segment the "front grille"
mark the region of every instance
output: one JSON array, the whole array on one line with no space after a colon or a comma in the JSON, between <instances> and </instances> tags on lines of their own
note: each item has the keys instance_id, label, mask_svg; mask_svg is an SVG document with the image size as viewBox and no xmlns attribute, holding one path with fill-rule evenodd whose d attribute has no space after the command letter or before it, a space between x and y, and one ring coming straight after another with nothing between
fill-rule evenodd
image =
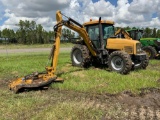
<instances>
[{"instance_id":1,"label":"front grille","mask_svg":"<svg viewBox=\"0 0 160 120\"><path fill-rule=\"evenodd\" d=\"M130 46L125 46L124 48L125 52L130 53L134 52L133 51L133 48Z\"/></svg>"}]
</instances>

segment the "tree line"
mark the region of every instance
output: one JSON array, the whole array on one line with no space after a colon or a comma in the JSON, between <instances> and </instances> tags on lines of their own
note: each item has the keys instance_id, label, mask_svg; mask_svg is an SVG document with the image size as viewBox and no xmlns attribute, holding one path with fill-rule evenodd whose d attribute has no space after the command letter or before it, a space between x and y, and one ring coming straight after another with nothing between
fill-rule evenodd
<instances>
[{"instance_id":1,"label":"tree line","mask_svg":"<svg viewBox=\"0 0 160 120\"><path fill-rule=\"evenodd\" d=\"M10 43L29 44L44 44L53 42L55 34L54 30L50 31L46 31L41 24L36 24L36 22L35 21L31 21L25 20L26 21L20 20L18 24L15 24L19 27L18 28L15 32L13 29L4 28L6 29L0 30L0 42L5 41L6 41ZM144 31L143 37L147 37L145 38L151 37L155 37L160 38L160 30L155 28L152 29L148 27L144 28L140 28ZM74 32L69 29L65 28L62 29L62 34L61 41L64 42L71 42L72 38L74 38L76 37ZM123 29L135 29L135 27L131 28L132 27L126 27ZM119 29L118 28L117 26L115 30Z\"/></svg>"},{"instance_id":2,"label":"tree line","mask_svg":"<svg viewBox=\"0 0 160 120\"><path fill-rule=\"evenodd\" d=\"M50 31L46 31L41 24L36 24L36 22L35 21L31 21L25 20L26 21L20 20L18 24L15 24L19 27L18 28L15 32L13 29L4 28L6 29L0 30L0 42L5 41L6 43L6 41L10 43L29 44L42 44L49 43L53 42L55 34L54 30ZM72 39L70 38L74 38L75 34L75 33L68 29L64 28L62 30L62 41L66 41L68 42Z\"/></svg>"}]
</instances>

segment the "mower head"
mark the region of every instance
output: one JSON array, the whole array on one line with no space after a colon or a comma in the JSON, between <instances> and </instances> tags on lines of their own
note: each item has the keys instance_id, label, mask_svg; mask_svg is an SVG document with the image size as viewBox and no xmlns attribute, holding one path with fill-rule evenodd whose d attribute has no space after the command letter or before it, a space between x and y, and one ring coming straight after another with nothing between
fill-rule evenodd
<instances>
[{"instance_id":1,"label":"mower head","mask_svg":"<svg viewBox=\"0 0 160 120\"><path fill-rule=\"evenodd\" d=\"M59 78L58 79L56 75L50 75L44 72L42 73L35 72L31 74L20 78L18 78L12 81L9 85L9 89L13 91L14 93L18 93L20 91L18 90L24 89L28 89L41 88L45 87L49 85L53 82L63 82L63 79Z\"/></svg>"}]
</instances>

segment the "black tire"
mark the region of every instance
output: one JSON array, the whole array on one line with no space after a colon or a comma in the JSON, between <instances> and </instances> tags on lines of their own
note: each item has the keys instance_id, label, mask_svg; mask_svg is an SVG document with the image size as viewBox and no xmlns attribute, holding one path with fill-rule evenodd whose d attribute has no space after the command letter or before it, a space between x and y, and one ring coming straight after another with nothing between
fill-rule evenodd
<instances>
[{"instance_id":1,"label":"black tire","mask_svg":"<svg viewBox=\"0 0 160 120\"><path fill-rule=\"evenodd\" d=\"M146 59L142 61L134 61L134 69L146 69L147 65L148 67L149 61L149 57L146 53ZM144 50L144 52L145 52L145 51Z\"/></svg>"},{"instance_id":2,"label":"black tire","mask_svg":"<svg viewBox=\"0 0 160 120\"><path fill-rule=\"evenodd\" d=\"M73 66L82 67L86 68L90 66L90 56L88 48L84 45L83 45L78 44L74 46L71 51L71 61Z\"/></svg>"},{"instance_id":3,"label":"black tire","mask_svg":"<svg viewBox=\"0 0 160 120\"><path fill-rule=\"evenodd\" d=\"M123 51L115 51L111 53L109 57L108 64L110 70L123 74L128 74L131 70L132 66L132 62L131 58L129 54Z\"/></svg>"},{"instance_id":4,"label":"black tire","mask_svg":"<svg viewBox=\"0 0 160 120\"><path fill-rule=\"evenodd\" d=\"M146 46L142 48L148 55L149 59L154 59L156 57L157 53L156 49L154 47L150 46Z\"/></svg>"}]
</instances>

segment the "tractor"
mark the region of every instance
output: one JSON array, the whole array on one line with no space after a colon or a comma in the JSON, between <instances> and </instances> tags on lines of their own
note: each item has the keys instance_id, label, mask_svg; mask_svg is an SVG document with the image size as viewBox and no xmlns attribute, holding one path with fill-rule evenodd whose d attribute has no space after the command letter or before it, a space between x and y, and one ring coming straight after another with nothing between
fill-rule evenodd
<instances>
[{"instance_id":1,"label":"tractor","mask_svg":"<svg viewBox=\"0 0 160 120\"><path fill-rule=\"evenodd\" d=\"M131 38L132 38L141 42L142 46L142 49L148 54L149 58L150 59L154 59L154 58L159 56L160 54L160 38L143 38L143 30L139 29L129 29L131 30L126 30L129 34Z\"/></svg>"}]
</instances>

